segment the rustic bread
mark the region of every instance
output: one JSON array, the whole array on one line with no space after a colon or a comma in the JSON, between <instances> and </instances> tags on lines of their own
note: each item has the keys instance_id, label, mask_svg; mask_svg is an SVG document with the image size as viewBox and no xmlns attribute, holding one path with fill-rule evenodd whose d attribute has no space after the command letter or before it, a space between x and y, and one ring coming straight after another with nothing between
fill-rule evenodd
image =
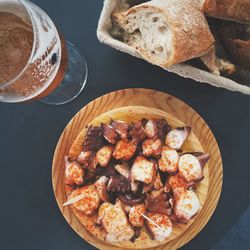
<instances>
[{"instance_id":1,"label":"rustic bread","mask_svg":"<svg viewBox=\"0 0 250 250\"><path fill-rule=\"evenodd\" d=\"M216 54L215 47L213 47L213 49L208 53L200 58L201 60L213 74L217 75L221 75L219 74L222 73L225 75L230 75L235 72L236 68L235 69L235 65L224 59L219 58Z\"/></svg>"},{"instance_id":2,"label":"rustic bread","mask_svg":"<svg viewBox=\"0 0 250 250\"><path fill-rule=\"evenodd\" d=\"M226 21L223 21L218 23L218 31L221 36L222 40L227 48L229 53L233 59L237 64L237 65L243 69L250 69L250 25L247 25L230 22Z\"/></svg>"},{"instance_id":3,"label":"rustic bread","mask_svg":"<svg viewBox=\"0 0 250 250\"><path fill-rule=\"evenodd\" d=\"M218 18L221 19L230 20L242 23L249 23L250 25L250 0L205 0L204 3L204 7L203 7L206 14L212 17Z\"/></svg>"},{"instance_id":4,"label":"rustic bread","mask_svg":"<svg viewBox=\"0 0 250 250\"><path fill-rule=\"evenodd\" d=\"M127 44L135 48L141 55L145 59L151 63L164 67L168 67L174 64L205 55L212 49L214 43L214 39L210 31L206 20L201 10L200 0L177 0L173 1L169 0L153 0L142 4L134 6L128 10L112 13L113 25L113 34Z\"/></svg>"}]
</instances>

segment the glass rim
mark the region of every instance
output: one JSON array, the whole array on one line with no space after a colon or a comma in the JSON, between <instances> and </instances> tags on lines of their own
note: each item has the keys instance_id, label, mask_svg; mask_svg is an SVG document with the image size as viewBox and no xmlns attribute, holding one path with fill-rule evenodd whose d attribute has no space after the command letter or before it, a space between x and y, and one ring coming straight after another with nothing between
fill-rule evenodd
<instances>
[{"instance_id":1,"label":"glass rim","mask_svg":"<svg viewBox=\"0 0 250 250\"><path fill-rule=\"evenodd\" d=\"M6 82L0 83L0 89L3 89L7 87L13 83L21 77L27 69L28 67L31 63L35 49L36 37L34 30L35 24L32 16L30 12L27 8L23 2L27 2L27 4L31 4L32 3L27 0L16 0L24 9L26 11L27 15L29 18L32 26L33 36L33 40L32 49L28 60L26 64L20 72L14 77Z\"/></svg>"}]
</instances>

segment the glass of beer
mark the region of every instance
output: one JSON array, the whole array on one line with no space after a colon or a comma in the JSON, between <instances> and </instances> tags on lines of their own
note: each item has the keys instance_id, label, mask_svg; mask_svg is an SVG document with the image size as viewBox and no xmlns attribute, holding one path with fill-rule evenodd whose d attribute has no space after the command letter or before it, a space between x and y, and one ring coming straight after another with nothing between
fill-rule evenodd
<instances>
[{"instance_id":1,"label":"glass of beer","mask_svg":"<svg viewBox=\"0 0 250 250\"><path fill-rule=\"evenodd\" d=\"M87 77L87 65L84 58L80 54L79 50L72 44L64 40L47 14L37 6L28 0L0 0L0 101L12 103L23 102L34 100L39 100L44 103L58 105L66 103L77 97L84 87Z\"/></svg>"}]
</instances>

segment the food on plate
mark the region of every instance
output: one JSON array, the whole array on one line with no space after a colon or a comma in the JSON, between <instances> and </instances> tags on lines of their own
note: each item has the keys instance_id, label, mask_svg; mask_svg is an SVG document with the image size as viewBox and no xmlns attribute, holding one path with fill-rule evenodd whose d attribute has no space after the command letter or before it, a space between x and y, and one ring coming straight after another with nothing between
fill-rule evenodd
<instances>
[{"instance_id":1,"label":"food on plate","mask_svg":"<svg viewBox=\"0 0 250 250\"><path fill-rule=\"evenodd\" d=\"M78 162L74 162L66 164L65 173L66 179L68 184L73 185L80 185L84 183L84 170Z\"/></svg>"},{"instance_id":2,"label":"food on plate","mask_svg":"<svg viewBox=\"0 0 250 250\"><path fill-rule=\"evenodd\" d=\"M113 157L118 160L129 160L134 154L136 150L136 145L130 141L130 142L123 140L119 140L115 147L113 154Z\"/></svg>"},{"instance_id":3,"label":"food on plate","mask_svg":"<svg viewBox=\"0 0 250 250\"><path fill-rule=\"evenodd\" d=\"M73 198L77 196L82 195L82 199L72 204L73 207L80 212L85 214L88 215L92 214L99 206L100 202L100 198L96 189L95 185L91 184L93 185L90 185L78 188L72 191L69 196L69 199Z\"/></svg>"},{"instance_id":4,"label":"food on plate","mask_svg":"<svg viewBox=\"0 0 250 250\"><path fill-rule=\"evenodd\" d=\"M120 204L118 203L114 205L110 203L104 203L100 206L98 214L100 222L106 232L105 240L109 242L119 242L125 240L129 240L133 237L135 232L130 224L126 215Z\"/></svg>"},{"instance_id":5,"label":"food on plate","mask_svg":"<svg viewBox=\"0 0 250 250\"><path fill-rule=\"evenodd\" d=\"M210 155L200 152L183 152L183 147L191 132L191 127L172 128L165 119L147 119L143 118L129 123L124 121L112 120L106 124L94 125L89 126L82 141L82 146L79 155L74 159L68 156L65 157L65 184L67 195L67 202L63 205L69 205L81 220L92 222L92 227L86 227L90 230L95 230L96 235L102 235L102 239L111 243L136 242L146 235L146 239L161 242L169 239L177 223L188 223L201 209L199 197L195 192L197 186L204 177L204 167Z\"/></svg>"},{"instance_id":6,"label":"food on plate","mask_svg":"<svg viewBox=\"0 0 250 250\"><path fill-rule=\"evenodd\" d=\"M145 201L146 207L149 212L159 213L169 215L171 215L172 211L171 204L171 196L162 188L158 189L160 190L154 190L148 193L147 198Z\"/></svg>"},{"instance_id":7,"label":"food on plate","mask_svg":"<svg viewBox=\"0 0 250 250\"><path fill-rule=\"evenodd\" d=\"M188 153L187 153L180 156L178 166L180 176L186 180L187 182L194 181L198 181L202 179L203 179L203 167L209 158L209 156L210 155L201 153L196 156L192 154ZM201 161L199 160L200 158L201 160Z\"/></svg>"},{"instance_id":8,"label":"food on plate","mask_svg":"<svg viewBox=\"0 0 250 250\"><path fill-rule=\"evenodd\" d=\"M168 237L169 237L172 231L172 223L169 217L166 215L158 213L148 213L147 215L150 220L146 220L145 225L149 233L153 240L162 241Z\"/></svg>"},{"instance_id":9,"label":"food on plate","mask_svg":"<svg viewBox=\"0 0 250 250\"><path fill-rule=\"evenodd\" d=\"M164 146L162 150L161 157L158 162L158 166L159 168L162 172L166 172L170 174L176 173L178 170L179 155L178 154L176 150L171 148L168 146Z\"/></svg>"},{"instance_id":10,"label":"food on plate","mask_svg":"<svg viewBox=\"0 0 250 250\"><path fill-rule=\"evenodd\" d=\"M115 192L126 193L126 192L131 190L130 184L128 180L128 179L123 176L111 176L107 185L107 190L110 191Z\"/></svg>"},{"instance_id":11,"label":"food on plate","mask_svg":"<svg viewBox=\"0 0 250 250\"><path fill-rule=\"evenodd\" d=\"M200 209L200 203L198 198L194 191L190 190L179 190L177 189L174 193L174 202L175 200L174 207L174 214L177 218L178 220L182 222L186 222L192 218L193 216L197 214Z\"/></svg>"},{"instance_id":12,"label":"food on plate","mask_svg":"<svg viewBox=\"0 0 250 250\"><path fill-rule=\"evenodd\" d=\"M132 226L137 227L143 227L144 225L144 217L141 215L146 213L146 208L144 203L140 203L142 204L138 204L131 207L129 211L129 222L130 222Z\"/></svg>"},{"instance_id":13,"label":"food on plate","mask_svg":"<svg viewBox=\"0 0 250 250\"><path fill-rule=\"evenodd\" d=\"M163 185L161 178L160 172L159 170L156 176L154 181L153 186L151 185L153 188L154 189L158 190L159 189L164 186Z\"/></svg>"},{"instance_id":14,"label":"food on plate","mask_svg":"<svg viewBox=\"0 0 250 250\"><path fill-rule=\"evenodd\" d=\"M175 149L177 150L181 148L187 137L191 130L191 128L187 126L182 128L177 128L173 129L167 134L165 142L170 148Z\"/></svg>"},{"instance_id":15,"label":"food on plate","mask_svg":"<svg viewBox=\"0 0 250 250\"><path fill-rule=\"evenodd\" d=\"M170 192L171 190L174 191L178 189L185 189L183 190L190 189L195 189L196 186L194 181L187 182L184 178L181 177L179 173L175 175L170 175L168 178L168 180L165 185L165 192Z\"/></svg>"},{"instance_id":16,"label":"food on plate","mask_svg":"<svg viewBox=\"0 0 250 250\"><path fill-rule=\"evenodd\" d=\"M162 146L162 142L161 139L157 138L159 139L147 139L143 141L142 146L142 151L144 156L148 157L152 156L156 157L160 155L161 153Z\"/></svg>"},{"instance_id":17,"label":"food on plate","mask_svg":"<svg viewBox=\"0 0 250 250\"><path fill-rule=\"evenodd\" d=\"M96 154L96 158L97 164L98 164L103 167L106 167L108 164L112 156L113 151L113 147L111 146L105 146L107 145L104 146L98 150Z\"/></svg>"},{"instance_id":18,"label":"food on plate","mask_svg":"<svg viewBox=\"0 0 250 250\"><path fill-rule=\"evenodd\" d=\"M110 122L111 128L112 126L119 135L121 139L126 140L128 139L129 125L126 123L122 121L114 121L114 120Z\"/></svg>"},{"instance_id":19,"label":"food on plate","mask_svg":"<svg viewBox=\"0 0 250 250\"><path fill-rule=\"evenodd\" d=\"M120 174L128 179L130 175L130 169L128 165L126 164L118 164L114 166L115 170Z\"/></svg>"},{"instance_id":20,"label":"food on plate","mask_svg":"<svg viewBox=\"0 0 250 250\"><path fill-rule=\"evenodd\" d=\"M102 128L100 127L92 126L88 129L86 137L83 144L83 150L84 152L89 151L94 151L99 149L103 146L104 142L104 141L101 135L102 135Z\"/></svg>"},{"instance_id":21,"label":"food on plate","mask_svg":"<svg viewBox=\"0 0 250 250\"><path fill-rule=\"evenodd\" d=\"M83 165L90 170L92 170L92 171L96 168L97 164L96 158L95 155L96 155L94 151L82 151L77 158L77 161L78 163Z\"/></svg>"},{"instance_id":22,"label":"food on plate","mask_svg":"<svg viewBox=\"0 0 250 250\"><path fill-rule=\"evenodd\" d=\"M165 137L166 134L170 128L166 121L163 119L151 120L150 118L149 120L143 119L141 122L144 132L146 137L153 139L161 138L161 139Z\"/></svg>"},{"instance_id":23,"label":"food on plate","mask_svg":"<svg viewBox=\"0 0 250 250\"><path fill-rule=\"evenodd\" d=\"M96 190L99 196L102 201L107 202L109 201L109 197L107 191L107 183L109 180L110 179L105 176L101 176L95 183Z\"/></svg>"},{"instance_id":24,"label":"food on plate","mask_svg":"<svg viewBox=\"0 0 250 250\"><path fill-rule=\"evenodd\" d=\"M149 160L144 157L144 156L137 156L131 168L131 177L133 181L139 181L143 182L147 184L151 183L155 177L156 171L156 165L155 161Z\"/></svg>"}]
</instances>

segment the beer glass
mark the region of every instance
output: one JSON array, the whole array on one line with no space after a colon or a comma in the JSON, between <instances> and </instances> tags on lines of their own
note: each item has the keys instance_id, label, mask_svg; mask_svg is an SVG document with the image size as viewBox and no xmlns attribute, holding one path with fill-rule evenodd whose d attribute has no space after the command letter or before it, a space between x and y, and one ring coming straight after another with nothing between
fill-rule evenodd
<instances>
[{"instance_id":1,"label":"beer glass","mask_svg":"<svg viewBox=\"0 0 250 250\"><path fill-rule=\"evenodd\" d=\"M44 103L57 105L66 103L77 97L84 87L87 77L87 65L85 60L80 54L79 50L72 44L64 40L52 21L44 11L28 0L0 0L0 101L14 103L35 100L39 100Z\"/></svg>"}]
</instances>

